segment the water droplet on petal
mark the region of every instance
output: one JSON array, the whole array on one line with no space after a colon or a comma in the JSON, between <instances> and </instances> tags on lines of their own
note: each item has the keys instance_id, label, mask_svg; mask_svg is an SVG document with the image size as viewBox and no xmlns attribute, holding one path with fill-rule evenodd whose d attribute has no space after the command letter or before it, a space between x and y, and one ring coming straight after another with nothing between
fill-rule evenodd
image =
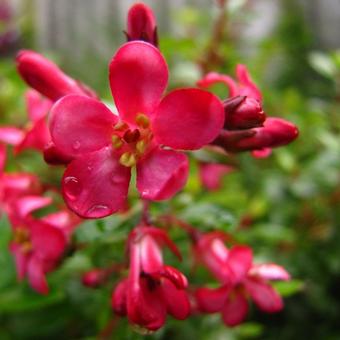
<instances>
[{"instance_id":1,"label":"water droplet on petal","mask_svg":"<svg viewBox=\"0 0 340 340\"><path fill-rule=\"evenodd\" d=\"M98 218L106 216L110 213L110 208L106 205L99 204L93 206L89 209L88 210L86 214L89 217L94 218Z\"/></svg>"},{"instance_id":2,"label":"water droplet on petal","mask_svg":"<svg viewBox=\"0 0 340 340\"><path fill-rule=\"evenodd\" d=\"M144 190L143 190L141 194L142 196L143 197L148 196L150 194L150 190L146 189Z\"/></svg>"},{"instance_id":3,"label":"water droplet on petal","mask_svg":"<svg viewBox=\"0 0 340 340\"><path fill-rule=\"evenodd\" d=\"M72 176L71 176L64 178L64 192L67 197L72 200L75 200L82 190L82 187L77 178Z\"/></svg>"},{"instance_id":4,"label":"water droplet on petal","mask_svg":"<svg viewBox=\"0 0 340 340\"><path fill-rule=\"evenodd\" d=\"M73 148L74 150L78 150L79 149L81 145L79 141L75 141L73 144Z\"/></svg>"}]
</instances>

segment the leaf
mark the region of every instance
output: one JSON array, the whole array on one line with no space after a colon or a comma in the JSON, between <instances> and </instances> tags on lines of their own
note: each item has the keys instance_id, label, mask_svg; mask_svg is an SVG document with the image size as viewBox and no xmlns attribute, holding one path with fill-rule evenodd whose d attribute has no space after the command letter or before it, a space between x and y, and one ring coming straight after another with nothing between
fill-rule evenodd
<instances>
[{"instance_id":1,"label":"leaf","mask_svg":"<svg viewBox=\"0 0 340 340\"><path fill-rule=\"evenodd\" d=\"M273 282L273 285L275 289L279 292L282 297L288 297L299 292L303 291L305 285L303 281L296 279L292 279L294 280L287 281L283 281Z\"/></svg>"},{"instance_id":2,"label":"leaf","mask_svg":"<svg viewBox=\"0 0 340 340\"><path fill-rule=\"evenodd\" d=\"M309 55L309 61L311 65L317 72L326 77L332 79L335 77L337 70L336 66L332 60L329 56L323 53L318 52L314 52Z\"/></svg>"},{"instance_id":3,"label":"leaf","mask_svg":"<svg viewBox=\"0 0 340 340\"><path fill-rule=\"evenodd\" d=\"M0 297L0 312L9 313L14 313L33 310L37 310L48 306L56 304L64 300L65 296L61 291L51 291L48 295L44 296L37 293L26 290L22 287L15 287L1 292Z\"/></svg>"}]
</instances>

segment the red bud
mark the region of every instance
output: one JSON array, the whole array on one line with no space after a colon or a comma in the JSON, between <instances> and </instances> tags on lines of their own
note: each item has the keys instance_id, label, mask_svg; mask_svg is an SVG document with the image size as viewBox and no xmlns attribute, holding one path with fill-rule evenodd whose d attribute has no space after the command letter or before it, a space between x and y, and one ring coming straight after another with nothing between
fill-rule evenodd
<instances>
[{"instance_id":1,"label":"red bud","mask_svg":"<svg viewBox=\"0 0 340 340\"><path fill-rule=\"evenodd\" d=\"M224 101L224 108L226 116L225 123L225 128L232 130L243 129L247 129L257 127L262 125L266 118L265 113L263 112L261 104L255 99L250 97L244 96L237 96Z\"/></svg>"},{"instance_id":2,"label":"red bud","mask_svg":"<svg viewBox=\"0 0 340 340\"><path fill-rule=\"evenodd\" d=\"M158 47L158 41L156 20L153 12L151 8L141 3L137 3L131 7L128 13L127 24L127 34L128 41L137 40L142 40L150 43Z\"/></svg>"},{"instance_id":3,"label":"red bud","mask_svg":"<svg viewBox=\"0 0 340 340\"><path fill-rule=\"evenodd\" d=\"M27 50L21 50L18 54L16 59L18 72L27 84L45 96L55 101L64 96L70 94L80 94L93 97L95 96L94 92L82 84L68 76L55 64L43 56L33 51Z\"/></svg>"}]
</instances>

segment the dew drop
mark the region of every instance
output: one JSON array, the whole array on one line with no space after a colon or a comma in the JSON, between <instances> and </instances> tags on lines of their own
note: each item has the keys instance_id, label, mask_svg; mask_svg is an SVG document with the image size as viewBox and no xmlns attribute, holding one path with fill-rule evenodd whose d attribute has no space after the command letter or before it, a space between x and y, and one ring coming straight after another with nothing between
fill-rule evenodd
<instances>
[{"instance_id":1,"label":"dew drop","mask_svg":"<svg viewBox=\"0 0 340 340\"><path fill-rule=\"evenodd\" d=\"M88 210L86 214L89 217L94 218L98 218L106 216L110 213L110 208L106 205L98 204L93 206L89 209Z\"/></svg>"},{"instance_id":2,"label":"dew drop","mask_svg":"<svg viewBox=\"0 0 340 340\"><path fill-rule=\"evenodd\" d=\"M79 141L75 141L73 144L73 148L74 150L78 150L79 149L81 145Z\"/></svg>"},{"instance_id":3,"label":"dew drop","mask_svg":"<svg viewBox=\"0 0 340 340\"><path fill-rule=\"evenodd\" d=\"M75 200L82 190L82 187L77 178L72 176L71 176L64 178L64 192L67 197L72 200Z\"/></svg>"}]
</instances>

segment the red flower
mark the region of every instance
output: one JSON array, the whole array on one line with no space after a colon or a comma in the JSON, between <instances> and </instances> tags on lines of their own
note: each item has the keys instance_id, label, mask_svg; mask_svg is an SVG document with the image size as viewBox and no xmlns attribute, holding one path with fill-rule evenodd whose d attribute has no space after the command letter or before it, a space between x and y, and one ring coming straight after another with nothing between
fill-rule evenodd
<instances>
[{"instance_id":1,"label":"red flower","mask_svg":"<svg viewBox=\"0 0 340 340\"><path fill-rule=\"evenodd\" d=\"M110 81L111 89L119 114L119 118L110 111L103 103L88 97L76 95L67 96L59 100L52 108L50 122L51 136L55 146L74 159L68 166L63 177L63 194L68 207L84 218L97 218L109 215L123 208L125 204L132 166L137 165L137 188L142 198L153 200L163 200L171 197L184 186L188 173L188 160L184 153L168 149L163 149L163 145L174 149L193 150L200 148L214 139L223 125L223 108L221 102L213 95L206 91L195 89L184 89L172 91L161 100L162 94L167 84L168 70L164 58L154 46L144 42L136 41L127 43L120 48L112 60L110 66Z\"/></svg>"},{"instance_id":2,"label":"red flower","mask_svg":"<svg viewBox=\"0 0 340 340\"><path fill-rule=\"evenodd\" d=\"M161 245L166 244L179 256L178 250L164 231L153 227L149 227L139 226L131 233L129 238L130 270L128 278L120 282L115 289L112 296L112 306L116 313L123 316L127 315L130 322L138 325L149 330L156 330L164 325L167 313L180 320L187 318L190 312L190 305L188 297L185 291L187 285L187 281L183 274L174 268L163 264Z\"/></svg>"},{"instance_id":3,"label":"red flower","mask_svg":"<svg viewBox=\"0 0 340 340\"><path fill-rule=\"evenodd\" d=\"M248 311L248 298L250 297L259 308L265 312L272 313L280 311L283 307L283 302L280 296L269 283L269 280L289 280L290 276L284 268L275 264L253 264L253 257L251 248L244 246L235 246L228 250L220 238L210 234L207 234L198 241L196 252L201 252L200 259L222 284L222 286L216 289L204 288L199 288L195 293L196 298L199 309L203 312L211 313L216 312L221 312L223 320L226 325L233 326L240 324L245 318Z\"/></svg>"},{"instance_id":4,"label":"red flower","mask_svg":"<svg viewBox=\"0 0 340 340\"><path fill-rule=\"evenodd\" d=\"M228 165L215 163L210 163L200 162L199 165L199 174L201 181L202 185L208 190L210 191L214 191L220 189L221 185L222 178L226 175L235 170L234 169L233 167Z\"/></svg>"},{"instance_id":5,"label":"red flower","mask_svg":"<svg viewBox=\"0 0 340 340\"><path fill-rule=\"evenodd\" d=\"M128 41L139 40L145 41L150 43L157 47L158 43L157 26L155 17L153 12L151 8L146 5L142 3L138 3L130 7L128 14L127 23L127 30L126 34Z\"/></svg>"},{"instance_id":6,"label":"red flower","mask_svg":"<svg viewBox=\"0 0 340 340\"><path fill-rule=\"evenodd\" d=\"M198 84L203 87L208 87L216 83L221 82L225 84L229 89L229 94L230 98L224 101L224 108L226 117L224 128L218 137L212 144L217 145L229 152L233 152L252 151L253 157L262 158L269 156L271 152L271 148L288 144L297 138L298 134L298 130L295 125L283 119L274 117L266 119L265 113L262 108L262 94L251 78L247 69L244 65L237 65L236 71L238 82L234 81L231 77L213 72L207 74Z\"/></svg>"},{"instance_id":7,"label":"red flower","mask_svg":"<svg viewBox=\"0 0 340 340\"><path fill-rule=\"evenodd\" d=\"M46 97L53 101L55 101L64 96L70 94L78 94L92 97L96 97L94 91L78 81L75 80L68 76L55 64L40 54L29 50L23 50L18 53L16 60L18 72L25 82L31 87L39 92Z\"/></svg>"},{"instance_id":8,"label":"red flower","mask_svg":"<svg viewBox=\"0 0 340 340\"><path fill-rule=\"evenodd\" d=\"M50 138L50 133L46 121L46 117L50 108L53 105L51 101L42 97L39 93L34 90L28 90L26 93L26 105L28 116L30 121L26 128L22 130L14 127L0 127L0 140L4 142L15 146L14 152L19 153L24 149L31 148L43 151Z\"/></svg>"},{"instance_id":9,"label":"red flower","mask_svg":"<svg viewBox=\"0 0 340 340\"><path fill-rule=\"evenodd\" d=\"M10 249L14 256L16 264L18 277L21 281L27 275L29 282L33 289L42 294L48 294L48 287L45 274L55 268L65 249L67 243L67 239L62 222L58 227L48 222L48 216L43 219L36 219L32 217L31 213L36 210L50 204L52 199L39 196L26 196L17 200L13 203L9 212L9 219L11 223L13 231L13 238L10 244Z\"/></svg>"}]
</instances>

